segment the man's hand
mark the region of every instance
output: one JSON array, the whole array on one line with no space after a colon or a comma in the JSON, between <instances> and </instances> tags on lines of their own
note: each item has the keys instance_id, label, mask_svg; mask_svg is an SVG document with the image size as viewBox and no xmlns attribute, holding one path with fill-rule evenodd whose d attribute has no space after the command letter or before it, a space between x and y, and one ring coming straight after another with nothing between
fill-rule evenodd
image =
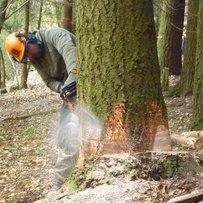
<instances>
[{"instance_id":1,"label":"man's hand","mask_svg":"<svg viewBox=\"0 0 203 203\"><path fill-rule=\"evenodd\" d=\"M76 81L74 81L72 82L66 86L62 88L60 95L63 100L67 102L72 102L73 104L76 94L77 94Z\"/></svg>"}]
</instances>

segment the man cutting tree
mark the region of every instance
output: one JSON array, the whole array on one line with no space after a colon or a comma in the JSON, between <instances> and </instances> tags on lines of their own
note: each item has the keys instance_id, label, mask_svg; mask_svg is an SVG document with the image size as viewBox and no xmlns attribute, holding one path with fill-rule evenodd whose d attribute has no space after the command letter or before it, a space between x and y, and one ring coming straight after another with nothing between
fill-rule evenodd
<instances>
[{"instance_id":1,"label":"man cutting tree","mask_svg":"<svg viewBox=\"0 0 203 203\"><path fill-rule=\"evenodd\" d=\"M57 143L59 148L59 152L55 170L55 176L51 190L51 192L59 190L70 174L76 163L79 149L78 146L78 118L71 114L71 110L76 101L76 72L77 74L76 65L76 40L74 35L66 30L61 28L47 28L49 29L36 31L32 33L25 33L25 34L16 32L11 34L6 38L5 47L9 55L11 55L14 60L22 63L28 60L36 69L47 86L52 90L59 93L64 102L61 111L59 123L59 127L57 133ZM61 126L63 126L66 125L68 132L64 132ZM66 133L67 136L62 135Z\"/></svg>"}]
</instances>

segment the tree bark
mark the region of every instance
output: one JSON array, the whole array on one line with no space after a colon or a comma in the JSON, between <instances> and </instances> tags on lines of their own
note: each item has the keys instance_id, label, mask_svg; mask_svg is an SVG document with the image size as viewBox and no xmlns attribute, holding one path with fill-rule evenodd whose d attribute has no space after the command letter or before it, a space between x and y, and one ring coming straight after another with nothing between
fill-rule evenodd
<instances>
[{"instance_id":1,"label":"tree bark","mask_svg":"<svg viewBox=\"0 0 203 203\"><path fill-rule=\"evenodd\" d=\"M63 5L62 20L62 26L63 28L68 30L68 31L72 32L72 0L63 0Z\"/></svg>"},{"instance_id":2,"label":"tree bark","mask_svg":"<svg viewBox=\"0 0 203 203\"><path fill-rule=\"evenodd\" d=\"M199 0L190 0L188 3L188 15L187 19L186 36L186 41L184 53L184 59L180 82L180 95L184 96L193 94L192 93L193 86L195 67L196 45L197 37L197 20L199 5Z\"/></svg>"},{"instance_id":3,"label":"tree bark","mask_svg":"<svg viewBox=\"0 0 203 203\"><path fill-rule=\"evenodd\" d=\"M2 88L4 88L6 84L5 81L6 74L5 73L5 67L4 60L2 52L2 50L0 47L0 88L4 87ZM5 17L6 13L6 9L8 2L8 0L1 0L0 5L0 33L1 35L1 31L3 27L3 25L6 19Z\"/></svg>"},{"instance_id":4,"label":"tree bark","mask_svg":"<svg viewBox=\"0 0 203 203\"><path fill-rule=\"evenodd\" d=\"M170 74L175 75L180 75L182 66L181 53L181 46L184 15L185 1L186 0L164 0L161 18L160 28L158 38L159 63L162 69L166 67L170 69Z\"/></svg>"},{"instance_id":5,"label":"tree bark","mask_svg":"<svg viewBox=\"0 0 203 203\"><path fill-rule=\"evenodd\" d=\"M203 60L202 62L203 55L203 51L202 53L203 47L203 39L202 35L203 31L203 20L202 22L203 14L203 1L200 1L198 18L197 37L197 44L195 72L194 80L193 97L193 109L192 126L192 130L203 130L203 85L203 79L202 81L203 75Z\"/></svg>"},{"instance_id":6,"label":"tree bark","mask_svg":"<svg viewBox=\"0 0 203 203\"><path fill-rule=\"evenodd\" d=\"M2 82L1 87L5 88L6 86L6 76L5 67L5 63L2 50L0 46L0 51L1 65L1 72Z\"/></svg>"},{"instance_id":7,"label":"tree bark","mask_svg":"<svg viewBox=\"0 0 203 203\"><path fill-rule=\"evenodd\" d=\"M42 12L44 0L40 0L40 3L39 16L37 29L40 30L41 26Z\"/></svg>"},{"instance_id":8,"label":"tree bark","mask_svg":"<svg viewBox=\"0 0 203 203\"><path fill-rule=\"evenodd\" d=\"M160 72L156 48L156 38L153 14L152 0L140 0L136 1L132 0L123 1L119 0L107 0L103 1L95 0L77 0L76 3L76 27L78 44L77 45L77 62L79 75L78 78L78 87L79 101L83 104L87 104L105 123L106 129L106 133L104 150L110 151L123 150L148 150L153 150L155 143L156 135L163 138L165 146L170 150L170 142L168 132L168 126L165 106L161 90L160 79ZM159 130L164 133L158 133ZM134 146L131 148L132 142Z\"/></svg>"},{"instance_id":9,"label":"tree bark","mask_svg":"<svg viewBox=\"0 0 203 203\"><path fill-rule=\"evenodd\" d=\"M22 66L21 78L20 83L20 89L27 88L27 84L28 72L28 64L26 61ZM30 1L28 1L28 2L25 6L25 27L24 29L25 33L29 32L29 22L30 6Z\"/></svg>"},{"instance_id":10,"label":"tree bark","mask_svg":"<svg viewBox=\"0 0 203 203\"><path fill-rule=\"evenodd\" d=\"M0 34L5 20L5 18L6 10L5 10L7 6L8 2L8 0L1 0L0 5Z\"/></svg>"}]
</instances>

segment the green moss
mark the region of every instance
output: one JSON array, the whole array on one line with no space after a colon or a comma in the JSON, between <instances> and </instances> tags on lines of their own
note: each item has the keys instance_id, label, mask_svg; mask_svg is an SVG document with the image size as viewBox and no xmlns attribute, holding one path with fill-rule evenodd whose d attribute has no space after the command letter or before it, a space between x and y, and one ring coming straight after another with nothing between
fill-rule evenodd
<instances>
[{"instance_id":1,"label":"green moss","mask_svg":"<svg viewBox=\"0 0 203 203\"><path fill-rule=\"evenodd\" d=\"M182 158L175 155L171 155L167 157L166 158L162 164L163 168L162 173L162 177L173 178L171 177L187 174L187 172L192 172L196 173L202 171L202 167L198 165L198 164L194 159L193 157L189 158Z\"/></svg>"},{"instance_id":2,"label":"green moss","mask_svg":"<svg viewBox=\"0 0 203 203\"><path fill-rule=\"evenodd\" d=\"M76 181L72 175L68 180L67 183L67 188L69 192L76 192L80 191L80 189L77 184Z\"/></svg>"},{"instance_id":3,"label":"green moss","mask_svg":"<svg viewBox=\"0 0 203 203\"><path fill-rule=\"evenodd\" d=\"M175 176L177 174L178 170L178 157L173 155L171 155L167 157L166 158L163 162L162 165L163 163L163 167L164 169L162 173L165 173L162 175L168 177L166 178L171 178Z\"/></svg>"},{"instance_id":4,"label":"green moss","mask_svg":"<svg viewBox=\"0 0 203 203\"><path fill-rule=\"evenodd\" d=\"M197 172L201 171L202 169L198 164L193 158L189 158L191 159L187 159L180 164L180 169L183 170L187 170Z\"/></svg>"}]
</instances>

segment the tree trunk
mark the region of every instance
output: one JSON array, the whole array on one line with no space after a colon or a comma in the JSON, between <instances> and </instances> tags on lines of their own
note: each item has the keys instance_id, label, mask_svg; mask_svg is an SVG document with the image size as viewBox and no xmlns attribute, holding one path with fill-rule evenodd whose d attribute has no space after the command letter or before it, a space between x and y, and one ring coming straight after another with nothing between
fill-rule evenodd
<instances>
[{"instance_id":1,"label":"tree trunk","mask_svg":"<svg viewBox=\"0 0 203 203\"><path fill-rule=\"evenodd\" d=\"M43 1L45 0L40 0L40 3L39 16L37 29L40 30L41 26L42 13L43 5Z\"/></svg>"},{"instance_id":2,"label":"tree trunk","mask_svg":"<svg viewBox=\"0 0 203 203\"><path fill-rule=\"evenodd\" d=\"M161 90L160 79L160 72L156 48L156 38L153 14L152 0L129 0L125 1L111 0L102 1L96 0L88 0L84 1L78 0L76 2L76 27L78 43L77 50L77 59L79 75L78 80L78 92L80 102L89 106L106 124L106 133L104 150L110 151L119 150L130 150L133 142L133 150L151 150L155 149L155 142L163 138L164 142L162 146L170 149L170 142L168 132L168 125L166 117L166 110Z\"/></svg>"},{"instance_id":3,"label":"tree trunk","mask_svg":"<svg viewBox=\"0 0 203 203\"><path fill-rule=\"evenodd\" d=\"M170 74L176 75L180 75L182 66L181 53L181 49L182 33L184 16L185 0L164 0L161 18L161 22L160 27L158 40L159 62L162 69L166 67L170 69Z\"/></svg>"},{"instance_id":4,"label":"tree trunk","mask_svg":"<svg viewBox=\"0 0 203 203\"><path fill-rule=\"evenodd\" d=\"M5 20L5 18L6 10L5 10L7 6L8 2L8 0L1 0L0 5L0 34Z\"/></svg>"},{"instance_id":5,"label":"tree trunk","mask_svg":"<svg viewBox=\"0 0 203 203\"><path fill-rule=\"evenodd\" d=\"M153 0L154 14L155 25L157 36L159 31L160 26L161 12L161 7L162 9L163 2L159 0Z\"/></svg>"},{"instance_id":6,"label":"tree trunk","mask_svg":"<svg viewBox=\"0 0 203 203\"><path fill-rule=\"evenodd\" d=\"M202 35L203 31L203 20L202 22L203 16L203 1L200 1L198 18L197 37L197 46L196 57L195 74L194 79L193 98L193 110L192 125L192 129L195 130L203 130L203 85L203 60L202 62L203 55L203 51L202 53L203 47L203 39Z\"/></svg>"},{"instance_id":7,"label":"tree trunk","mask_svg":"<svg viewBox=\"0 0 203 203\"><path fill-rule=\"evenodd\" d=\"M1 51L0 56L0 88L3 87L5 87L6 83L5 85L5 76L6 78L5 71L5 67L4 60L1 48L0 49L0 53ZM8 2L8 0L1 0L0 5L0 33L1 35L1 31L3 27L4 21L5 23L5 18L6 10L5 10L7 6Z\"/></svg>"},{"instance_id":8,"label":"tree trunk","mask_svg":"<svg viewBox=\"0 0 203 203\"><path fill-rule=\"evenodd\" d=\"M27 88L27 84L28 72L28 64L26 61L22 66L21 78L20 83L20 89ZM29 0L25 7L25 26L24 30L26 34L29 30L29 20L30 6L30 2Z\"/></svg>"},{"instance_id":9,"label":"tree trunk","mask_svg":"<svg viewBox=\"0 0 203 203\"><path fill-rule=\"evenodd\" d=\"M197 18L199 6L199 0L190 0L188 4L188 15L187 19L186 36L186 41L184 53L184 59L183 66L181 74L180 87L180 93L182 96L191 95L192 93L194 77L195 67L196 46L197 36Z\"/></svg>"},{"instance_id":10,"label":"tree trunk","mask_svg":"<svg viewBox=\"0 0 203 203\"><path fill-rule=\"evenodd\" d=\"M72 1L70 0L63 0L63 5L62 20L62 26L63 28L68 30L68 31L72 32Z\"/></svg>"},{"instance_id":11,"label":"tree trunk","mask_svg":"<svg viewBox=\"0 0 203 203\"><path fill-rule=\"evenodd\" d=\"M2 87L5 88L6 86L6 78L5 67L5 63L2 50L0 46L0 54L1 62L2 70L1 68L2 72L1 70L2 82Z\"/></svg>"}]
</instances>

